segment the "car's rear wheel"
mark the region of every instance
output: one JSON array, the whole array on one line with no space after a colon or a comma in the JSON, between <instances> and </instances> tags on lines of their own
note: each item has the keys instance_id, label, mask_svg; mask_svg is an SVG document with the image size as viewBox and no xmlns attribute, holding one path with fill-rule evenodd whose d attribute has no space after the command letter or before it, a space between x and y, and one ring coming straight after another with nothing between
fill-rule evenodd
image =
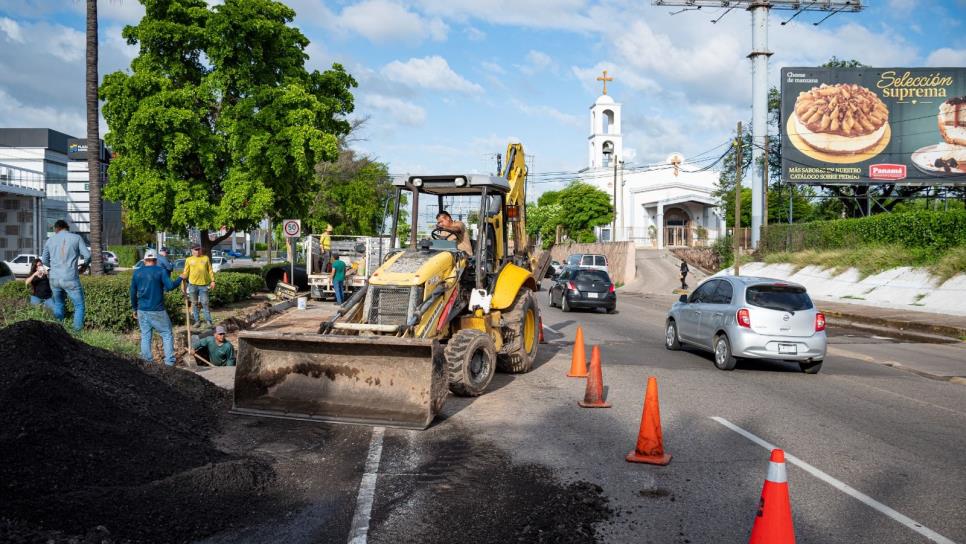
<instances>
[{"instance_id":1,"label":"car's rear wheel","mask_svg":"<svg viewBox=\"0 0 966 544\"><path fill-rule=\"evenodd\" d=\"M714 362L716 367L721 370L729 371L734 369L737 363L737 359L732 354L730 343L726 335L722 334L715 338L714 345Z\"/></svg>"},{"instance_id":2,"label":"car's rear wheel","mask_svg":"<svg viewBox=\"0 0 966 544\"><path fill-rule=\"evenodd\" d=\"M553 298L553 288L552 289L548 290L549 302L549 306L551 307L555 307L554 301Z\"/></svg>"},{"instance_id":3,"label":"car's rear wheel","mask_svg":"<svg viewBox=\"0 0 966 544\"><path fill-rule=\"evenodd\" d=\"M668 320L666 328L666 332L665 345L666 349L674 351L679 350L681 346L679 340L675 320Z\"/></svg>"},{"instance_id":4,"label":"car's rear wheel","mask_svg":"<svg viewBox=\"0 0 966 544\"><path fill-rule=\"evenodd\" d=\"M564 312L570 312L571 308L569 303L567 299L566 293L563 293L561 299L561 310Z\"/></svg>"},{"instance_id":5,"label":"car's rear wheel","mask_svg":"<svg viewBox=\"0 0 966 544\"><path fill-rule=\"evenodd\" d=\"M807 374L815 374L819 373L821 369L823 364L823 360L818 360L816 361L807 361L799 362L799 365L802 371Z\"/></svg>"}]
</instances>

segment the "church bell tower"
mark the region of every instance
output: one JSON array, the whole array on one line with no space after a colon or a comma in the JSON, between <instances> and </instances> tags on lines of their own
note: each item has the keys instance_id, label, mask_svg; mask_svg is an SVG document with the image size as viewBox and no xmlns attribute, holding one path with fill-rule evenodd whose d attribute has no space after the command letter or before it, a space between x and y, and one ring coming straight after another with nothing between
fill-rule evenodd
<instances>
[{"instance_id":1,"label":"church bell tower","mask_svg":"<svg viewBox=\"0 0 966 544\"><path fill-rule=\"evenodd\" d=\"M603 92L591 107L590 124L591 128L588 140L589 152L588 169L614 168L614 161L623 161L622 148L621 121L621 104L615 102L612 97L607 94L607 82L613 80L604 69L603 75L596 79L603 82Z\"/></svg>"}]
</instances>

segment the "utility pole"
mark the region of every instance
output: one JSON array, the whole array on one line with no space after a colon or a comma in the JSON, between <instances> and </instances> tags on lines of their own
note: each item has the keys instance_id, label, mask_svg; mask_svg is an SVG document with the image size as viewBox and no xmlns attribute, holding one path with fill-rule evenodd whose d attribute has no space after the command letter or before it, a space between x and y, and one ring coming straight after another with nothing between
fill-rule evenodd
<instances>
[{"instance_id":1,"label":"utility pole","mask_svg":"<svg viewBox=\"0 0 966 544\"><path fill-rule=\"evenodd\" d=\"M733 237L734 247L733 251L734 255L734 275L739 276L740 238L741 215L742 171L742 147L743 143L742 128L742 123L739 121L737 125L737 137L734 144L736 148L735 211L735 217L733 229L734 233Z\"/></svg>"},{"instance_id":2,"label":"utility pole","mask_svg":"<svg viewBox=\"0 0 966 544\"><path fill-rule=\"evenodd\" d=\"M762 220L763 228L767 229L769 210L768 202L769 180L768 174L769 172L769 160L770 156L769 151L769 138L767 134L764 137L764 150L762 170L763 211Z\"/></svg>"},{"instance_id":3,"label":"utility pole","mask_svg":"<svg viewBox=\"0 0 966 544\"><path fill-rule=\"evenodd\" d=\"M617 197L618 193L617 188L617 177L618 161L615 153L614 162L613 189L614 209L614 214L612 224L611 239L612 243L617 241L616 229L618 208Z\"/></svg>"},{"instance_id":4,"label":"utility pole","mask_svg":"<svg viewBox=\"0 0 966 544\"><path fill-rule=\"evenodd\" d=\"M752 169L760 168L762 153L762 143L767 127L767 97L768 89L767 73L768 59L772 54L768 49L768 16L771 9L793 11L793 15L781 23L782 27L803 13L814 12L825 12L827 16L812 24L817 26L833 15L844 12L860 12L864 7L864 2L860 0L827 0L804 2L800 0L652 0L652 5L666 7L681 7L679 11L672 12L671 15L691 11L697 11L704 7L713 8L727 8L726 12L710 22L716 23L733 9L743 8L751 12L752 20L752 50L747 57L752 61ZM752 182L752 210L751 243L753 247L758 243L765 205L764 194L759 184ZM757 179L758 175L753 175L752 179Z\"/></svg>"}]
</instances>

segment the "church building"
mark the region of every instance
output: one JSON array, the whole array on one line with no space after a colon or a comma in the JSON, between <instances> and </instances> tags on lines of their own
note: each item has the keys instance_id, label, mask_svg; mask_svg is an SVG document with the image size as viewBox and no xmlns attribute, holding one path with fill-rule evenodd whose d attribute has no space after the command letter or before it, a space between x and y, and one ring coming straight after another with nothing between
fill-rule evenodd
<instances>
[{"instance_id":1,"label":"church building","mask_svg":"<svg viewBox=\"0 0 966 544\"><path fill-rule=\"evenodd\" d=\"M588 167L581 171L581 179L611 195L617 211L614 223L598 228L598 240L633 241L639 247L665 248L709 245L719 236L724 236L726 231L724 215L712 193L718 180L719 172L714 169L702 170L701 166L688 163L686 156L681 153L673 153L665 159L663 164L639 166L624 163L623 154L621 105L607 94L607 82L614 80L604 71L603 76L596 78L604 83L603 92L590 108L590 134L588 138Z\"/></svg>"}]
</instances>

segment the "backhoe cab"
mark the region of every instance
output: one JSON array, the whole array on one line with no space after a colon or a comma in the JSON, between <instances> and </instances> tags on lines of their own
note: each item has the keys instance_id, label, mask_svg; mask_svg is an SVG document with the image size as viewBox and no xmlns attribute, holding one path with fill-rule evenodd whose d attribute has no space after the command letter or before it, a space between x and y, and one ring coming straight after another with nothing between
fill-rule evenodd
<instances>
[{"instance_id":1,"label":"backhoe cab","mask_svg":"<svg viewBox=\"0 0 966 544\"><path fill-rule=\"evenodd\" d=\"M239 335L239 366L236 376L235 411L264 415L425 428L442 407L447 389L463 397L483 394L497 370L518 373L530 371L537 354L540 319L534 292L537 286L525 233L524 185L526 173L522 146L513 143L508 149L507 169L503 177L480 175L416 176L396 180L391 246L396 248L396 231L406 215L412 220L407 247L391 250L382 265L369 276L367 285L354 293L332 318L320 325L318 336L248 332ZM465 216L472 253L461 250L449 231L439 228L434 219L440 210L446 210L456 219ZM403 213L402 202L407 202L408 211Z\"/></svg>"}]
</instances>

